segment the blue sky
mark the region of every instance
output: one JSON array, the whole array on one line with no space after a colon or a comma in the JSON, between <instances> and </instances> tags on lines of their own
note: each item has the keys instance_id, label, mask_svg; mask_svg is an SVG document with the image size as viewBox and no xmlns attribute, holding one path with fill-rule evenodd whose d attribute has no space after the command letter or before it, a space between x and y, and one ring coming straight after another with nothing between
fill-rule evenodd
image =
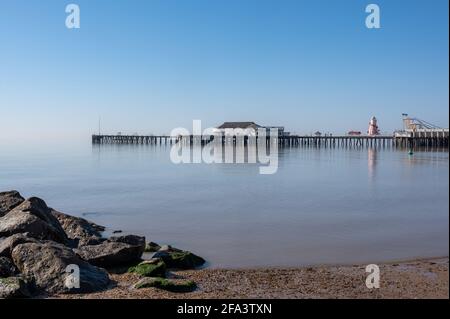
<instances>
[{"instance_id":1,"label":"blue sky","mask_svg":"<svg viewBox=\"0 0 450 319\"><path fill-rule=\"evenodd\" d=\"M102 117L102 131L109 132L168 133L174 127L191 127L193 119L201 119L206 127L226 121L253 121L269 125L284 125L290 132L309 133L318 130L337 134L352 130L366 131L369 118L373 115L377 116L382 131L390 132L401 127L401 113L405 112L441 126L448 127L449 108L448 19L448 0L423 1L289 0L182 0L114 1L98 0L46 1L0 0L0 141L53 136L82 139L97 131L98 117ZM81 29L71 31L65 27L65 6L70 3L79 4L81 11ZM381 7L381 30L365 28L365 6L375 2Z\"/></svg>"}]
</instances>

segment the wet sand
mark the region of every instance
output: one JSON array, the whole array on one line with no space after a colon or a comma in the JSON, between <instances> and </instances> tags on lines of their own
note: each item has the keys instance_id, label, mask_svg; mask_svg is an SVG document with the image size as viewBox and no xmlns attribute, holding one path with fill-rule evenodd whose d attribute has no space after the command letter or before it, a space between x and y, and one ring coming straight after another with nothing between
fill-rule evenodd
<instances>
[{"instance_id":1,"label":"wet sand","mask_svg":"<svg viewBox=\"0 0 450 319\"><path fill-rule=\"evenodd\" d=\"M172 293L154 288L136 289L132 287L139 279L138 275L131 274L111 274L116 286L104 292L80 295L62 295L56 297L65 298L131 298L135 299L146 298L150 299L163 298L199 299L216 298L370 298L449 298L449 257L438 258L380 264L380 288L368 289L365 283L367 274L365 271L366 265L341 266L324 266L293 268L222 269L208 269L184 271L175 271L170 273L171 278L180 278L194 280L197 284L199 289L190 293Z\"/></svg>"}]
</instances>

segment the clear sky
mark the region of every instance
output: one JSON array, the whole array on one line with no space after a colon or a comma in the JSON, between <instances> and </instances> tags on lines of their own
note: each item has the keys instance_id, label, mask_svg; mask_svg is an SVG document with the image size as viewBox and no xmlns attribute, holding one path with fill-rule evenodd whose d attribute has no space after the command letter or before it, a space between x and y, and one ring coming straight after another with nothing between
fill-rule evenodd
<instances>
[{"instance_id":1,"label":"clear sky","mask_svg":"<svg viewBox=\"0 0 450 319\"><path fill-rule=\"evenodd\" d=\"M448 127L449 109L449 83L448 0L421 1L329 0L149 0L145 1L97 0L46 1L0 0L0 141L55 136L62 138L84 138L97 131L100 115L103 132L167 133L175 127L191 127L193 118L202 120L205 126L213 126L225 121L253 121L265 125L283 125L290 131L308 134L317 130L338 134L352 130L366 131L369 118L377 115L381 131L391 132L401 126L401 113L405 112L438 125ZM381 29L366 29L365 24L365 6L375 2L381 7ZM79 4L81 11L81 28L69 30L65 25L65 6L70 3Z\"/></svg>"}]
</instances>

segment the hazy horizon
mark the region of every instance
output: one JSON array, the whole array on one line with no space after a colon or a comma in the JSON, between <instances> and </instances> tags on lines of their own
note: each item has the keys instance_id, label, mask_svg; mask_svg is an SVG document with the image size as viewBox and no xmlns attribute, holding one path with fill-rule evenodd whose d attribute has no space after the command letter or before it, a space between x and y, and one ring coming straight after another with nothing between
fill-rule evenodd
<instances>
[{"instance_id":1,"label":"hazy horizon","mask_svg":"<svg viewBox=\"0 0 450 319\"><path fill-rule=\"evenodd\" d=\"M81 7L81 29L67 29L65 25L67 0L41 3L20 1L2 1L0 8L0 38L3 44L0 53L0 143L25 142L40 139L65 140L85 140L98 131L98 121L101 116L101 131L107 133L167 134L175 127L192 128L192 120L200 119L205 127L216 126L225 121L253 121L259 124L285 126L287 131L303 134L319 131L341 134L351 130L366 132L370 116L377 116L381 132L391 132L402 127L401 114L406 113L442 127L449 127L448 1L376 1L381 10L381 29L366 29L365 22L367 1L356 0L343 2L329 1L209 1L201 0L189 2L173 1L72 1Z\"/></svg>"}]
</instances>

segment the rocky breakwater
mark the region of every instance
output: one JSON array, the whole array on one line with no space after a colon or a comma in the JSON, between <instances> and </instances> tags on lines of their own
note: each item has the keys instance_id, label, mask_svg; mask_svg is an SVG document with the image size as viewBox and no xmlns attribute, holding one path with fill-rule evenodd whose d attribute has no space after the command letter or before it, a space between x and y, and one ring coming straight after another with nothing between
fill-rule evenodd
<instances>
[{"instance_id":1,"label":"rocky breakwater","mask_svg":"<svg viewBox=\"0 0 450 319\"><path fill-rule=\"evenodd\" d=\"M191 253L167 246L163 246L153 243L146 243L145 237L133 235L115 236L106 239L102 235L105 228L89 221L59 212L49 207L43 200L36 197L25 199L16 191L0 192L0 298L23 298L37 296L47 296L55 294L96 292L114 287L115 283L111 281L109 272L119 269L137 274L141 278L131 289L153 287L174 291L190 291L195 289L195 283L166 278L169 269L193 269L206 263L202 258ZM144 252L151 253L148 260L141 259Z\"/></svg>"}]
</instances>

